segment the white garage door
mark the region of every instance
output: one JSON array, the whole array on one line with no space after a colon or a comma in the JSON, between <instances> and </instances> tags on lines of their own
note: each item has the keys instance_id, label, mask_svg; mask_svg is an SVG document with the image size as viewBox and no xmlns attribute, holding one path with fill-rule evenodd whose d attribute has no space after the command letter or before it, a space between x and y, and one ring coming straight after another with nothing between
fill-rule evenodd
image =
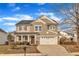
<instances>
[{"instance_id":1,"label":"white garage door","mask_svg":"<svg viewBox=\"0 0 79 59\"><path fill-rule=\"evenodd\" d=\"M48 45L57 44L57 37L51 38L53 37L40 37L40 44L43 45Z\"/></svg>"}]
</instances>

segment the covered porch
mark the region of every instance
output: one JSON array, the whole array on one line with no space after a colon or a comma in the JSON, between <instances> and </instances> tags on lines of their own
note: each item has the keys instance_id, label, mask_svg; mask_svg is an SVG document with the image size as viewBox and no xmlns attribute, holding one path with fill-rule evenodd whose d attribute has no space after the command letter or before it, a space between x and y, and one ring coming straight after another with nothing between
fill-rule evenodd
<instances>
[{"instance_id":1,"label":"covered porch","mask_svg":"<svg viewBox=\"0 0 79 59\"><path fill-rule=\"evenodd\" d=\"M39 43L38 34L36 33L16 33L15 40L15 42L25 42L26 44L29 43L31 45L38 45Z\"/></svg>"}]
</instances>

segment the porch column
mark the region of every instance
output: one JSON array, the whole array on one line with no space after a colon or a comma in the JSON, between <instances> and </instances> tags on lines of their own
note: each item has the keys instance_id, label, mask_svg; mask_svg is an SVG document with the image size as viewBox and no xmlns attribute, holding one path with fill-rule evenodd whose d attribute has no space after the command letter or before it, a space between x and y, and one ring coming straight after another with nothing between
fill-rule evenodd
<instances>
[{"instance_id":1,"label":"porch column","mask_svg":"<svg viewBox=\"0 0 79 59\"><path fill-rule=\"evenodd\" d=\"M35 37L35 44L37 44L37 41L36 43L37 39L36 35L34 35Z\"/></svg>"},{"instance_id":2,"label":"porch column","mask_svg":"<svg viewBox=\"0 0 79 59\"><path fill-rule=\"evenodd\" d=\"M15 42L20 40L17 39L19 39L18 36L15 36Z\"/></svg>"},{"instance_id":3,"label":"porch column","mask_svg":"<svg viewBox=\"0 0 79 59\"><path fill-rule=\"evenodd\" d=\"M17 36L13 36L15 37L14 42L18 41L17 40Z\"/></svg>"},{"instance_id":4,"label":"porch column","mask_svg":"<svg viewBox=\"0 0 79 59\"><path fill-rule=\"evenodd\" d=\"M36 41L37 46L39 43L40 45L40 36L37 35L36 38L37 36Z\"/></svg>"},{"instance_id":5,"label":"porch column","mask_svg":"<svg viewBox=\"0 0 79 59\"><path fill-rule=\"evenodd\" d=\"M19 42L19 36L16 36L16 42Z\"/></svg>"},{"instance_id":6,"label":"porch column","mask_svg":"<svg viewBox=\"0 0 79 59\"><path fill-rule=\"evenodd\" d=\"M21 35L21 42L23 42L23 35Z\"/></svg>"},{"instance_id":7,"label":"porch column","mask_svg":"<svg viewBox=\"0 0 79 59\"><path fill-rule=\"evenodd\" d=\"M29 42L30 40L29 35L27 35L28 39L27 41Z\"/></svg>"},{"instance_id":8,"label":"porch column","mask_svg":"<svg viewBox=\"0 0 79 59\"><path fill-rule=\"evenodd\" d=\"M31 45L31 38L29 34L29 42Z\"/></svg>"}]
</instances>

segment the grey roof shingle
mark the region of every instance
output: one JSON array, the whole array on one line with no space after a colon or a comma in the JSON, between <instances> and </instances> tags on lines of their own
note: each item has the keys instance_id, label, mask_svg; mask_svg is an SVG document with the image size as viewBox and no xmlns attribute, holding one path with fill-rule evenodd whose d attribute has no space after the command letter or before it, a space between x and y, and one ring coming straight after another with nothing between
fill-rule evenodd
<instances>
[{"instance_id":1,"label":"grey roof shingle","mask_svg":"<svg viewBox=\"0 0 79 59\"><path fill-rule=\"evenodd\" d=\"M19 22L15 25L17 25L28 24L29 24L35 20L23 20Z\"/></svg>"},{"instance_id":2,"label":"grey roof shingle","mask_svg":"<svg viewBox=\"0 0 79 59\"><path fill-rule=\"evenodd\" d=\"M39 19L43 20L44 22L46 22L47 24L57 24L57 22L55 20L52 20L53 22L50 21L49 20L46 20L46 18L45 17L48 17L46 16L44 17L44 15L40 16ZM26 24L30 25L31 22L35 21L35 20L23 20L17 23L16 25L23 25L23 24L25 25ZM44 17L45 19L41 18Z\"/></svg>"}]
</instances>

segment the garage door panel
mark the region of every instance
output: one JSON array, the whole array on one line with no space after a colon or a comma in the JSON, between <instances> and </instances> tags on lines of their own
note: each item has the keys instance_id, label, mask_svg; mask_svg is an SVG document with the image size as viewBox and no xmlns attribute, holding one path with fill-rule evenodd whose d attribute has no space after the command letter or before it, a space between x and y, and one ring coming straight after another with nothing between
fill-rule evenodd
<instances>
[{"instance_id":1,"label":"garage door panel","mask_svg":"<svg viewBox=\"0 0 79 59\"><path fill-rule=\"evenodd\" d=\"M57 44L57 38L56 37L54 38L40 38L40 44L45 44L45 45L49 44L49 45L53 44Z\"/></svg>"}]
</instances>

